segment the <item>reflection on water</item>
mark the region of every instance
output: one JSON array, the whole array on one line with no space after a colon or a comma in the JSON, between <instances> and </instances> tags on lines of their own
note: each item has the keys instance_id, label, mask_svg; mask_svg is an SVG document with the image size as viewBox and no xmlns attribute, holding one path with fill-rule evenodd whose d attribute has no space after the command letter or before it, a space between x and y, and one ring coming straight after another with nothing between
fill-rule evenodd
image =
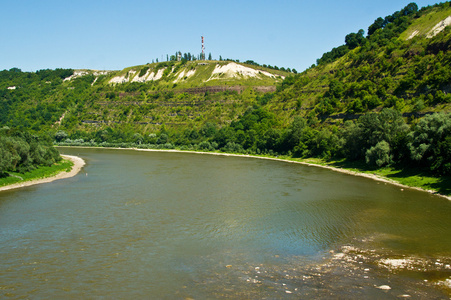
<instances>
[{"instance_id":1,"label":"reflection on water","mask_svg":"<svg viewBox=\"0 0 451 300\"><path fill-rule=\"evenodd\" d=\"M79 149L62 149L65 154L81 155L88 163L77 177L42 185L0 193L0 296L35 298L149 298L256 298L308 297L363 298L372 299L405 297L424 298L450 296L451 202L422 192L400 189L396 187L316 168L265 160L190 154L138 152L127 150Z\"/></svg>"}]
</instances>

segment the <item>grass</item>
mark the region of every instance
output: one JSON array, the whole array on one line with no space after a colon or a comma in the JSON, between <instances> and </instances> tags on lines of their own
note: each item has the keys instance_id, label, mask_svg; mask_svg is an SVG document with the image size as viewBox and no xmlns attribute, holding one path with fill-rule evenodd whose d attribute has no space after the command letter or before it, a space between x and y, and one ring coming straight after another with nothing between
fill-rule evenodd
<instances>
[{"instance_id":1,"label":"grass","mask_svg":"<svg viewBox=\"0 0 451 300\"><path fill-rule=\"evenodd\" d=\"M424 36L437 24L451 15L451 7L445 9L433 8L431 11L420 18L415 20L411 26L404 32L399 37L404 40L408 38L413 32L418 31L418 36Z\"/></svg>"},{"instance_id":2,"label":"grass","mask_svg":"<svg viewBox=\"0 0 451 300\"><path fill-rule=\"evenodd\" d=\"M0 187L13 184L39 179L46 178L54 176L63 171L70 172L74 163L69 160L63 160L51 166L42 166L32 171L25 173L10 172L8 177L0 177Z\"/></svg>"},{"instance_id":3,"label":"grass","mask_svg":"<svg viewBox=\"0 0 451 300\"><path fill-rule=\"evenodd\" d=\"M401 183L402 184L413 187L419 187L423 189L437 191L439 194L451 196L451 176L432 177L426 172L416 169L408 168L403 170L394 170L385 176L386 177Z\"/></svg>"}]
</instances>

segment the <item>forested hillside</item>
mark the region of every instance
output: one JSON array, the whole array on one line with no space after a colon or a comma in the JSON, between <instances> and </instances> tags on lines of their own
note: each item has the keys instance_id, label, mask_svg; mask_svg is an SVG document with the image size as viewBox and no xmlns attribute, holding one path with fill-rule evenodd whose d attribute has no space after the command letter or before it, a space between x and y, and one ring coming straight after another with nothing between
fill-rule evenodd
<instances>
[{"instance_id":1,"label":"forested hillside","mask_svg":"<svg viewBox=\"0 0 451 300\"><path fill-rule=\"evenodd\" d=\"M402 10L384 18L378 18L368 29L368 35L364 37L363 30L347 35L345 39L346 43L323 55L318 61L318 65L297 76L286 78L272 106L283 111L301 109L305 115L338 118L345 114L344 118L355 118L354 114L359 114L370 111L378 111L385 107L393 108L407 116L421 116L427 113L438 111L450 111L451 92L451 40L450 26L444 26L442 32L433 32L433 27L442 23L448 24L451 14L450 2L431 7L423 8L417 12L416 4L410 4Z\"/></svg>"},{"instance_id":2,"label":"forested hillside","mask_svg":"<svg viewBox=\"0 0 451 300\"><path fill-rule=\"evenodd\" d=\"M437 175L451 174L451 29L447 20L451 18L450 1L445 3L419 9L414 2L391 15L376 19L366 31L362 29L343 38L345 43L318 58L317 64L299 74L294 70L261 65L254 62L174 60L132 67L119 71L67 70L42 70L35 72L23 72L18 69L0 71L0 125L33 132L49 134L61 145L77 145L183 149L277 155L282 154L298 157L344 158L350 161L360 161L370 167L394 166L401 169L413 163Z\"/></svg>"}]
</instances>

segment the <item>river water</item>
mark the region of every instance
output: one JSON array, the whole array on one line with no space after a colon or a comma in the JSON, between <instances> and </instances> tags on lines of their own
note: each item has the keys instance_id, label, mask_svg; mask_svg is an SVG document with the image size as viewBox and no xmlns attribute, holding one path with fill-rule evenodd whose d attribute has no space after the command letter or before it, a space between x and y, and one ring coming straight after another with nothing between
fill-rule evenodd
<instances>
[{"instance_id":1,"label":"river water","mask_svg":"<svg viewBox=\"0 0 451 300\"><path fill-rule=\"evenodd\" d=\"M405 189L367 179L302 165L268 160L187 153L141 152L129 150L63 148L61 153L81 156L88 163L76 177L0 193L0 297L43 299L55 298L74 299L212 299L221 298L272 299L285 298L400 299L448 299L451 294L451 201L423 192Z\"/></svg>"}]
</instances>

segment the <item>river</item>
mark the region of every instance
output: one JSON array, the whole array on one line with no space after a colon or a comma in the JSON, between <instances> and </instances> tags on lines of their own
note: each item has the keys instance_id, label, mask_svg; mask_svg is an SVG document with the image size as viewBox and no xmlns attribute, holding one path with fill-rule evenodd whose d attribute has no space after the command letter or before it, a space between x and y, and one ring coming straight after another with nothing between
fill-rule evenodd
<instances>
[{"instance_id":1,"label":"river","mask_svg":"<svg viewBox=\"0 0 451 300\"><path fill-rule=\"evenodd\" d=\"M77 176L40 185L0 192L0 297L43 299L55 298L74 299L150 299L219 299L228 298L273 299L284 298L409 299L449 298L451 294L451 201L423 192L398 187L368 179L297 164L251 158L231 157L188 153L142 152L129 150L63 148L61 153L83 157L87 164Z\"/></svg>"}]
</instances>

